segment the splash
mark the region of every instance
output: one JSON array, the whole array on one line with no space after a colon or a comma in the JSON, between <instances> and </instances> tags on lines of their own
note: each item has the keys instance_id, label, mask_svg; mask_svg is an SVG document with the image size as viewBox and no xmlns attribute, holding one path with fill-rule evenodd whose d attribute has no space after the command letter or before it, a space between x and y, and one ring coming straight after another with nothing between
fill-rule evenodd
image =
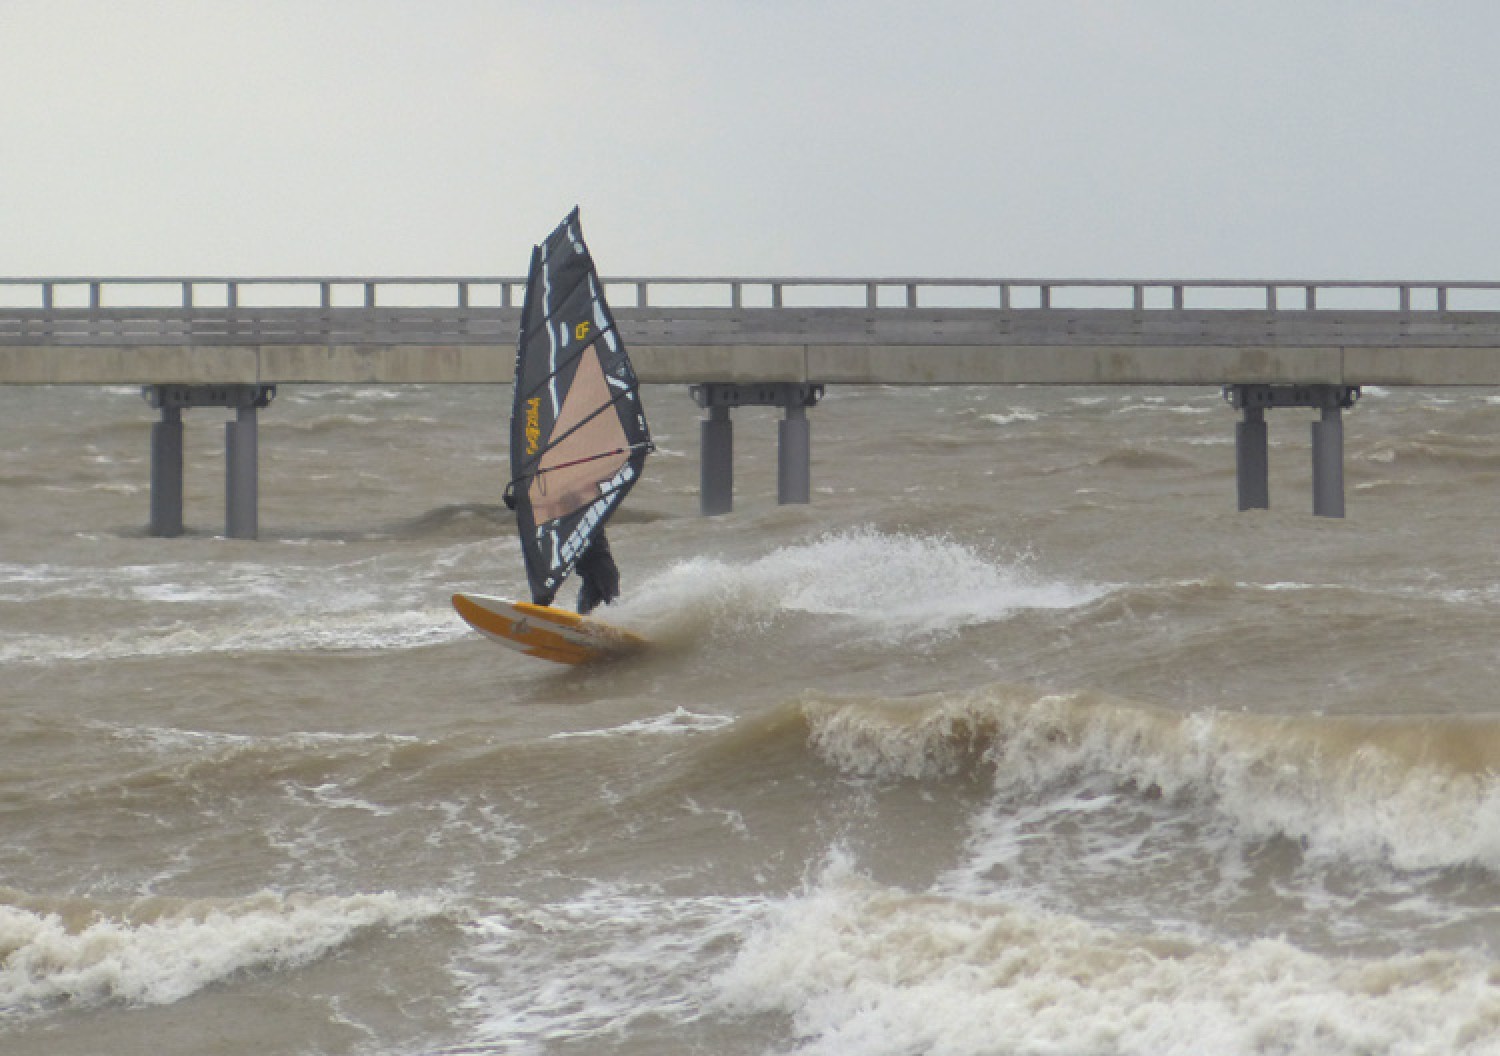
<instances>
[{"instance_id":1,"label":"splash","mask_svg":"<svg viewBox=\"0 0 1500 1056\"><path fill-rule=\"evenodd\" d=\"M1097 586L1045 580L1018 563L998 562L970 546L947 538L886 533L865 529L828 535L810 543L785 547L743 564L701 557L680 562L645 585L627 607L632 611L657 614L657 622L681 621L684 630L707 623L765 627L790 612L837 618L877 641L888 643L955 633L963 628L1003 620L1025 610L1072 608L1086 604L1105 592Z\"/></svg>"}]
</instances>

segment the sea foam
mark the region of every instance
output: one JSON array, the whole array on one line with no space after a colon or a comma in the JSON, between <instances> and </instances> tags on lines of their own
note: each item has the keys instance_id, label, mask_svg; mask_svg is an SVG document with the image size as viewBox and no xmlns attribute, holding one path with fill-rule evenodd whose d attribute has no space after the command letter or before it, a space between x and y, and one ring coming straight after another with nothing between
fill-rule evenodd
<instances>
[{"instance_id":1,"label":"sea foam","mask_svg":"<svg viewBox=\"0 0 1500 1056\"><path fill-rule=\"evenodd\" d=\"M446 910L440 899L383 893L336 897L306 897L266 893L239 900L190 902L150 899L116 910L80 914L76 906L64 912L0 903L0 1015L32 1012L58 1005L169 1004L245 970L290 968L311 962L370 928L407 926L442 915Z\"/></svg>"},{"instance_id":2,"label":"sea foam","mask_svg":"<svg viewBox=\"0 0 1500 1056\"><path fill-rule=\"evenodd\" d=\"M1494 962L1475 954L1425 954L1366 959L1318 957L1277 939L1228 945L1148 937L1098 927L1068 915L908 892L875 884L837 856L808 890L773 907L753 929L732 963L717 979L719 1003L740 1012L780 1012L792 1018L796 1053L880 1056L925 1052L951 1054L1094 1052L1147 1056L1276 1052L1288 1056L1462 1052L1479 1056L1500 1052L1500 994Z\"/></svg>"},{"instance_id":3,"label":"sea foam","mask_svg":"<svg viewBox=\"0 0 1500 1056\"><path fill-rule=\"evenodd\" d=\"M710 981L764 907L761 899L729 897L674 898L613 885L598 885L569 900L539 904L503 899L486 908L467 927L475 941L454 966L456 978L467 994L464 1005L476 1018L475 1034L484 1051L540 1051L542 1044L592 1039L610 1048L643 1024L670 1024L675 1031L709 1014L715 998Z\"/></svg>"}]
</instances>

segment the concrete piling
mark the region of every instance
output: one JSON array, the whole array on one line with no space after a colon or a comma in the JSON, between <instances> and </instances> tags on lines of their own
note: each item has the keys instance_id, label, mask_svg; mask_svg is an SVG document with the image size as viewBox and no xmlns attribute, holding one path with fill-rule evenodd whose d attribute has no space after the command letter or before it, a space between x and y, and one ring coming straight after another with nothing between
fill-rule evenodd
<instances>
[{"instance_id":1,"label":"concrete piling","mask_svg":"<svg viewBox=\"0 0 1500 1056\"><path fill-rule=\"evenodd\" d=\"M731 513L733 502L733 428L728 405L717 405L709 408L709 416L701 421L700 498L700 514L705 517Z\"/></svg>"},{"instance_id":2,"label":"concrete piling","mask_svg":"<svg viewBox=\"0 0 1500 1056\"><path fill-rule=\"evenodd\" d=\"M238 407L236 419L226 423L226 537L239 539L255 539L258 535L258 435L257 408L253 405Z\"/></svg>"},{"instance_id":3,"label":"concrete piling","mask_svg":"<svg viewBox=\"0 0 1500 1056\"><path fill-rule=\"evenodd\" d=\"M1269 479L1268 430L1263 408L1247 406L1243 409L1244 419L1236 425L1236 451L1238 506L1240 511L1269 508Z\"/></svg>"},{"instance_id":4,"label":"concrete piling","mask_svg":"<svg viewBox=\"0 0 1500 1056\"><path fill-rule=\"evenodd\" d=\"M161 420L153 424L151 434L149 534L156 537L177 537L183 532L183 426L180 407L161 405Z\"/></svg>"},{"instance_id":5,"label":"concrete piling","mask_svg":"<svg viewBox=\"0 0 1500 1056\"><path fill-rule=\"evenodd\" d=\"M1244 415L1236 427L1236 463L1239 510L1269 508L1267 424L1264 411L1278 407L1305 407L1319 410L1322 418L1312 424L1313 514L1340 519L1345 515L1344 495L1342 410L1352 407L1361 393L1357 386L1321 384L1299 385L1235 384L1224 386L1223 397Z\"/></svg>"},{"instance_id":6,"label":"concrete piling","mask_svg":"<svg viewBox=\"0 0 1500 1056\"><path fill-rule=\"evenodd\" d=\"M1313 485L1313 512L1316 516L1341 518L1345 516L1343 457L1343 428L1341 407L1336 405L1323 407L1321 419L1311 424Z\"/></svg>"},{"instance_id":7,"label":"concrete piling","mask_svg":"<svg viewBox=\"0 0 1500 1056\"><path fill-rule=\"evenodd\" d=\"M705 517L731 512L733 497L732 428L729 411L735 407L751 405L783 407L785 417L778 424L778 501L782 504L800 504L810 502L810 425L805 411L820 400L824 392L822 384L777 382L759 383L735 383L715 382L692 385L689 391L696 403L710 413L700 425L701 446L700 511Z\"/></svg>"},{"instance_id":8,"label":"concrete piling","mask_svg":"<svg viewBox=\"0 0 1500 1056\"><path fill-rule=\"evenodd\" d=\"M226 424L226 537L254 540L258 533L258 437L257 410L270 404L276 389L274 385L238 384L211 385L165 384L144 386L141 393L151 406L161 411L161 420L152 426L150 517L149 531L152 536L173 537L183 533L183 461L184 431L182 411L194 407L224 407L236 410L236 419Z\"/></svg>"},{"instance_id":9,"label":"concrete piling","mask_svg":"<svg viewBox=\"0 0 1500 1056\"><path fill-rule=\"evenodd\" d=\"M810 425L804 404L790 402L785 409L785 416L778 424L778 504L806 504L810 502Z\"/></svg>"}]
</instances>

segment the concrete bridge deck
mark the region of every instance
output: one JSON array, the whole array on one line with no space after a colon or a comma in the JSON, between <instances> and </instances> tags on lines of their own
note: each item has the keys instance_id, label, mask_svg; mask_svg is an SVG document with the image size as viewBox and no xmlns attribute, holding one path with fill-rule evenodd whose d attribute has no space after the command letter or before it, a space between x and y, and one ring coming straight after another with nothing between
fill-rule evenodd
<instances>
[{"instance_id":1,"label":"concrete bridge deck","mask_svg":"<svg viewBox=\"0 0 1500 1056\"><path fill-rule=\"evenodd\" d=\"M1320 410L1312 429L1314 514L1343 517L1343 411L1355 404L1361 385L1500 385L1500 283L1456 282L709 278L606 280L607 290L640 378L649 383L686 383L705 412L701 434L702 511L722 514L732 507L732 407L772 403L786 411L778 432L778 498L782 503L810 501L810 430L807 414L828 384L1218 385L1243 418L1236 426L1237 485L1241 510L1269 505L1266 411L1287 406ZM283 383L502 383L511 382L522 279L0 279L0 384L140 384L161 418L152 431L151 532L181 534L183 410L208 406L232 408L238 417L226 425L226 535L253 539L257 532L257 415Z\"/></svg>"},{"instance_id":2,"label":"concrete bridge deck","mask_svg":"<svg viewBox=\"0 0 1500 1056\"><path fill-rule=\"evenodd\" d=\"M1237 280L626 278L606 281L619 324L642 380L656 383L755 382L837 384L1500 385L1500 282ZM0 278L0 384L504 383L511 379L523 281L517 278L190 278Z\"/></svg>"}]
</instances>

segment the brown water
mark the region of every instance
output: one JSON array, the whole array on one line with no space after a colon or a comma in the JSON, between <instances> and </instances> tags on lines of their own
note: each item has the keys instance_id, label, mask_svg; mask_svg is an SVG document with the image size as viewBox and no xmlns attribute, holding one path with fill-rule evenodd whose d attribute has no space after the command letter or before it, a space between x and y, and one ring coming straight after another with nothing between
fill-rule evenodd
<instances>
[{"instance_id":1,"label":"brown water","mask_svg":"<svg viewBox=\"0 0 1500 1056\"><path fill-rule=\"evenodd\" d=\"M454 589L518 595L525 580L501 492L508 388L285 388L261 418L261 540L223 540L222 411L189 412L186 538L146 538L150 411L131 389L0 389L0 754L0 1050L7 1054L316 1053L1500 1053L1500 583L1493 543L1500 512L1500 398L1487 391L1370 391L1346 419L1348 519L1311 518L1308 411L1272 414L1272 511L1234 512L1233 412L1213 390L838 387L813 412L813 504L775 506L775 414L736 411L737 511L713 520L697 516L697 410L680 387L646 391L660 449L610 532L627 595L607 616L656 640L643 658L574 671L511 654L467 631L447 604Z\"/></svg>"}]
</instances>

